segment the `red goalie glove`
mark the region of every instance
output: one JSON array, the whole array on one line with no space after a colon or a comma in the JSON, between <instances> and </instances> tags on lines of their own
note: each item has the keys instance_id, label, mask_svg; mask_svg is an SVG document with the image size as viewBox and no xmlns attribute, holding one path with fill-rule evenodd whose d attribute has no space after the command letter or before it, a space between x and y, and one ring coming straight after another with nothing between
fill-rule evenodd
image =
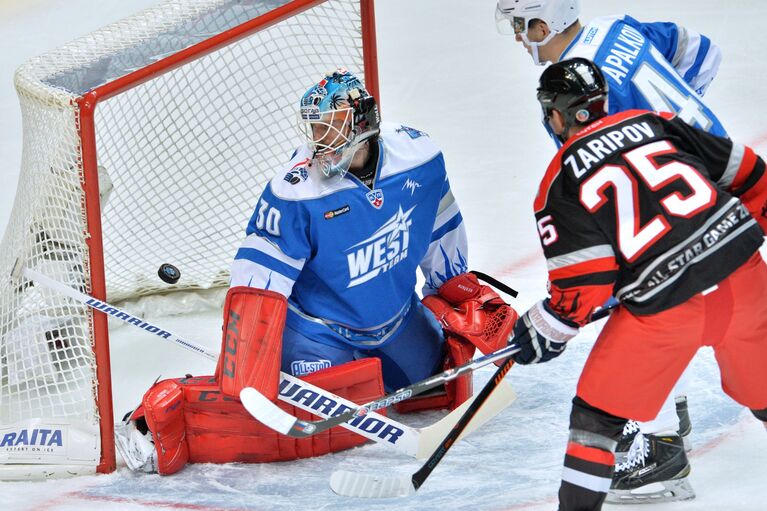
<instances>
[{"instance_id":1,"label":"red goalie glove","mask_svg":"<svg viewBox=\"0 0 767 511\"><path fill-rule=\"evenodd\" d=\"M423 302L435 315L442 325L444 330L469 342L484 354L490 353L506 346L518 316L517 312L511 307L489 286L480 284L477 276L471 273L465 273L450 279L440 287L437 294L425 297Z\"/></svg>"},{"instance_id":2,"label":"red goalie glove","mask_svg":"<svg viewBox=\"0 0 767 511\"><path fill-rule=\"evenodd\" d=\"M471 360L477 347L485 354L505 347L518 315L492 288L479 283L477 276L471 273L465 273L449 280L440 287L436 295L427 296L421 301L435 316L441 324L445 333L446 355L443 368L447 369L459 366ZM416 397L394 405L395 409L400 413L420 410L444 408L454 409L473 395L472 375L468 374L459 377L445 385L445 391L441 394Z\"/></svg>"}]
</instances>

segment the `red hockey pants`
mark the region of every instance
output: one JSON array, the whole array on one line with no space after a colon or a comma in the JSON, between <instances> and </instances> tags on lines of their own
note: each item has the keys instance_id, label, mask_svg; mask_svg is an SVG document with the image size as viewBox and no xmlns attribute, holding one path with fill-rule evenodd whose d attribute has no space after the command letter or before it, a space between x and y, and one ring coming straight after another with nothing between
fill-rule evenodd
<instances>
[{"instance_id":1,"label":"red hockey pants","mask_svg":"<svg viewBox=\"0 0 767 511\"><path fill-rule=\"evenodd\" d=\"M643 421L653 420L672 388L699 348L711 345L720 369L723 390L737 402L752 409L767 409L767 266L758 252L753 257L716 287L698 294L680 305L653 315L637 316L620 306L608 321L596 342L582 372L576 394L591 405L617 416Z\"/></svg>"}]
</instances>

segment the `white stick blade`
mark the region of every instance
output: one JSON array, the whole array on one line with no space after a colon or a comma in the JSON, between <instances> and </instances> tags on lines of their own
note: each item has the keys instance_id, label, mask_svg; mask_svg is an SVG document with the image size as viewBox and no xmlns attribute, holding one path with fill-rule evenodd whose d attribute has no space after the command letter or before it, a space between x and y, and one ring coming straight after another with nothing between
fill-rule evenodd
<instances>
[{"instance_id":1,"label":"white stick blade","mask_svg":"<svg viewBox=\"0 0 767 511\"><path fill-rule=\"evenodd\" d=\"M296 421L296 417L290 415L255 389L250 387L245 387L240 393L240 400L245 408L254 418L270 428L282 434L287 434Z\"/></svg>"},{"instance_id":2,"label":"white stick blade","mask_svg":"<svg viewBox=\"0 0 767 511\"><path fill-rule=\"evenodd\" d=\"M330 482L331 489L337 494L343 496L365 498L384 498L405 497L413 494L417 491L412 482L412 476L408 475L383 477L376 475L363 474L342 470L337 470L331 475Z\"/></svg>"}]
</instances>

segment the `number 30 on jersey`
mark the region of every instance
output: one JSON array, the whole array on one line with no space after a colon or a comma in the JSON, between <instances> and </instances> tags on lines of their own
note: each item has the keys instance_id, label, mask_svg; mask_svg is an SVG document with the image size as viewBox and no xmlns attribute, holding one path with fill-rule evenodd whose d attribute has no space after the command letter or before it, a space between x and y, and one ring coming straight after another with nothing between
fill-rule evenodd
<instances>
[{"instance_id":1,"label":"number 30 on jersey","mask_svg":"<svg viewBox=\"0 0 767 511\"><path fill-rule=\"evenodd\" d=\"M279 223L281 218L281 214L279 210L269 205L263 198L259 203L258 208L258 214L256 220L256 227L260 230L264 230L269 234L273 236L280 236L280 230Z\"/></svg>"}]
</instances>

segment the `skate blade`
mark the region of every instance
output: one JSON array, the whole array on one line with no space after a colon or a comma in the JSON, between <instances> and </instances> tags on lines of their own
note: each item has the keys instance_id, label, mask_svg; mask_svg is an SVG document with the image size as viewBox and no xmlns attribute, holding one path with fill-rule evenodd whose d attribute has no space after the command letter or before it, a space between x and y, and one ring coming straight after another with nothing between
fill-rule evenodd
<instances>
[{"instance_id":1,"label":"skate blade","mask_svg":"<svg viewBox=\"0 0 767 511\"><path fill-rule=\"evenodd\" d=\"M637 504L680 501L694 499L696 495L687 478L678 479L648 484L642 487L630 490L617 490L611 489L608 493L606 502L612 504Z\"/></svg>"}]
</instances>

